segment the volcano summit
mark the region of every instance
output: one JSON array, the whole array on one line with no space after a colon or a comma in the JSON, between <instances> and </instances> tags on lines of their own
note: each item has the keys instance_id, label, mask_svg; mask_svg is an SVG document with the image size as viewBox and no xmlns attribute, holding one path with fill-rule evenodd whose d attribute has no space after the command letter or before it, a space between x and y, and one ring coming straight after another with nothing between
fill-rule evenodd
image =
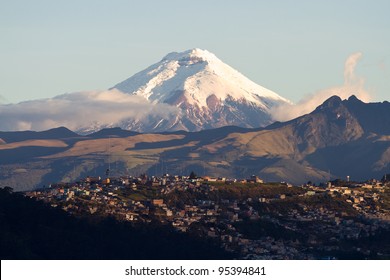
<instances>
[{"instance_id":1,"label":"volcano summit","mask_svg":"<svg viewBox=\"0 0 390 280\"><path fill-rule=\"evenodd\" d=\"M174 52L167 55L159 62L138 73L126 80L114 86L113 88L132 95L141 96L153 103L165 103L179 108L180 113L173 119L166 119L150 118L132 122L125 120L119 125L123 128L140 131L168 131L179 130L194 131L231 125L243 127L259 127L267 125L272 122L270 111L272 107L291 102L277 94L255 83L228 65L224 63L213 54L206 50L192 49L180 53Z\"/></svg>"}]
</instances>

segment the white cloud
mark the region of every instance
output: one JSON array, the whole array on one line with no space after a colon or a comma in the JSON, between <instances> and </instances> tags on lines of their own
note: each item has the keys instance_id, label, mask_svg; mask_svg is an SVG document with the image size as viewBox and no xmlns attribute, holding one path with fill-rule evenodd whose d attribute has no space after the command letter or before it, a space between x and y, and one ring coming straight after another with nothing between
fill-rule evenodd
<instances>
[{"instance_id":1,"label":"white cloud","mask_svg":"<svg viewBox=\"0 0 390 280\"><path fill-rule=\"evenodd\" d=\"M346 99L352 95L356 95L360 99L365 102L369 102L371 99L370 93L364 88L364 78L356 76L355 69L358 62L362 55L362 53L358 52L349 56L346 61L344 67L344 84L319 91L314 94L309 95L305 97L296 104L287 104L276 108L271 112L274 120L283 121L287 121L311 112L331 96L336 95L340 96L342 99Z\"/></svg>"},{"instance_id":2,"label":"white cloud","mask_svg":"<svg viewBox=\"0 0 390 280\"><path fill-rule=\"evenodd\" d=\"M96 124L101 124L109 126L116 125L121 121L126 119L141 120L146 117L151 116L167 119L173 116L179 114L178 108L165 104L153 104L142 97L126 94L118 90L114 89L106 91L90 91L65 94L57 96L53 98L28 101L15 104L0 105L0 130L5 131L9 131L30 130L39 131L61 126L64 126L72 130L78 130Z\"/></svg>"},{"instance_id":3,"label":"white cloud","mask_svg":"<svg viewBox=\"0 0 390 280\"><path fill-rule=\"evenodd\" d=\"M0 104L2 104L7 103L7 99L1 95L0 96Z\"/></svg>"}]
</instances>

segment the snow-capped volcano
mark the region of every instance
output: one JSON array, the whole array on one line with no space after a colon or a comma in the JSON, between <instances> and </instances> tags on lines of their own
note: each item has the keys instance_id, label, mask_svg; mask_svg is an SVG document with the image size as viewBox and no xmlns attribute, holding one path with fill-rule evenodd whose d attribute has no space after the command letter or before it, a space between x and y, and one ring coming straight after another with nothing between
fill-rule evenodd
<instances>
[{"instance_id":1,"label":"snow-capped volcano","mask_svg":"<svg viewBox=\"0 0 390 280\"><path fill-rule=\"evenodd\" d=\"M113 87L128 94L141 96L153 103L166 103L180 108L181 112L175 119L165 120L149 118L148 123L144 121L127 123L125 121L120 125L128 129L161 131L182 129L192 131L229 125L234 125L246 127L257 127L269 124L271 120L269 112L272 107L290 102L277 94L253 82L206 50L192 49L180 53L174 52L167 55L159 62L138 73Z\"/></svg>"}]
</instances>

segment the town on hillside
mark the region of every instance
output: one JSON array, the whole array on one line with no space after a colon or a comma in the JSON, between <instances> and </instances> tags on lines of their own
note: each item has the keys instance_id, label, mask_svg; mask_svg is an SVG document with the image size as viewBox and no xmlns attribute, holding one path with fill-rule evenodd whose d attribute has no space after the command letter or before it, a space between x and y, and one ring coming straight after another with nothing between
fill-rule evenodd
<instances>
[{"instance_id":1,"label":"town on hillside","mask_svg":"<svg viewBox=\"0 0 390 280\"><path fill-rule=\"evenodd\" d=\"M349 180L337 180L318 185L308 183L301 186L294 186L285 182L269 183L254 175L244 180L226 178L198 177L193 172L188 176L182 176L165 174L158 177L144 174L137 176L110 177L108 171L106 178L96 177L88 177L73 183L56 183L42 189L26 192L26 196L40 200L77 216L90 216L113 217L123 222L138 223L151 223L156 222L171 226L178 231L213 240L228 252L237 253L238 259L390 259L390 250L388 240L390 228L390 174L383 176L382 180L372 180L365 182L353 182Z\"/></svg>"}]
</instances>

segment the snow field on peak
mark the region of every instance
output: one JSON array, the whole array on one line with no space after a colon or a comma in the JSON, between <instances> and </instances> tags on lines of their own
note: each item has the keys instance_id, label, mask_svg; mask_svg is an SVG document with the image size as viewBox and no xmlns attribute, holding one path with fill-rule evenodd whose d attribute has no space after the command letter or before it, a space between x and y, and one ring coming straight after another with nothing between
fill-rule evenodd
<instances>
[{"instance_id":1,"label":"snow field on peak","mask_svg":"<svg viewBox=\"0 0 390 280\"><path fill-rule=\"evenodd\" d=\"M175 52L167 55L161 61L142 71L116 86L118 89L131 94L142 96L154 103L169 102L173 97L179 93L184 95L188 104L196 106L200 108L207 107L207 98L212 95L222 102L229 97L238 101L243 100L253 103L264 110L268 110L269 106L265 104L262 99L270 99L280 103L290 102L271 91L255 83L228 65L224 63L213 54L205 50L197 49L193 49L179 53Z\"/></svg>"}]
</instances>

